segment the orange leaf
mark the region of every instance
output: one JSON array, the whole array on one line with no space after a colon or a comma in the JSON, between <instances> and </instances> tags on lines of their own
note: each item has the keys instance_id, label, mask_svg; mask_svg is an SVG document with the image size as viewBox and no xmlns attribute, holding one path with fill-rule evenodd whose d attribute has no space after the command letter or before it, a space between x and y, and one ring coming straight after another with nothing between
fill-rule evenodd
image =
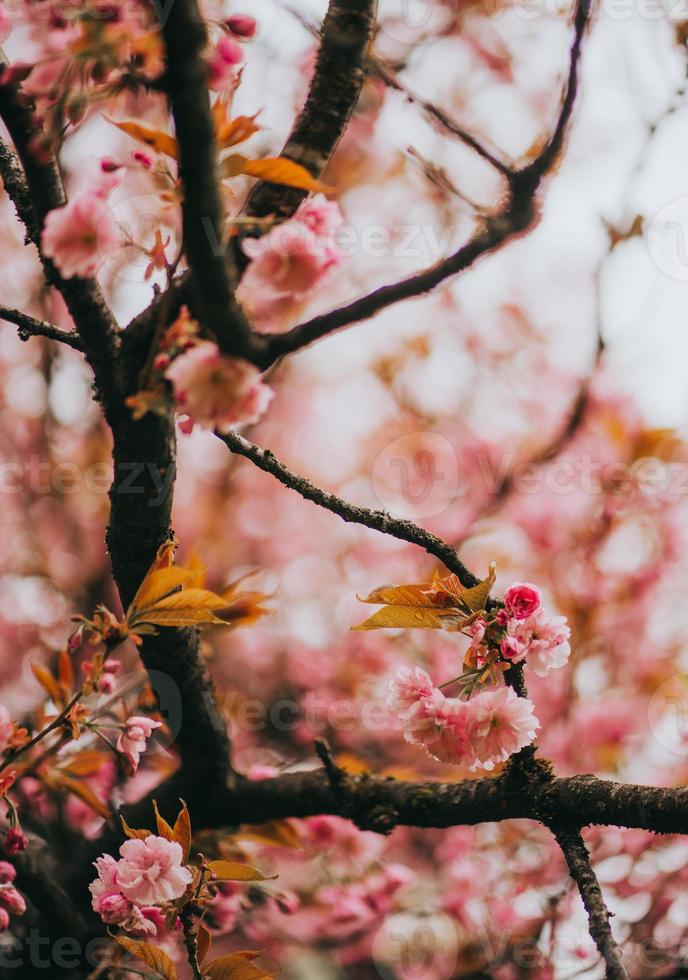
<instances>
[{"instance_id":1,"label":"orange leaf","mask_svg":"<svg viewBox=\"0 0 688 980\"><path fill-rule=\"evenodd\" d=\"M144 839L150 836L153 836L152 831L145 829L132 829L127 823L124 817L120 813L120 822L121 820L123 830L126 836L131 839Z\"/></svg>"},{"instance_id":2,"label":"orange leaf","mask_svg":"<svg viewBox=\"0 0 688 980\"><path fill-rule=\"evenodd\" d=\"M63 693L58 682L48 670L36 662L31 662L30 667L35 678L47 693L50 698L54 703L59 705L63 703Z\"/></svg>"},{"instance_id":3,"label":"orange leaf","mask_svg":"<svg viewBox=\"0 0 688 980\"><path fill-rule=\"evenodd\" d=\"M125 951L138 960L140 960L150 967L166 980L177 980L176 969L172 960L163 950L149 943L133 940L123 936L117 935L113 937Z\"/></svg>"},{"instance_id":4,"label":"orange leaf","mask_svg":"<svg viewBox=\"0 0 688 980\"><path fill-rule=\"evenodd\" d=\"M174 839L181 845L184 856L184 861L188 860L192 837L190 815L186 803L181 799L182 807L179 813L173 829L174 835Z\"/></svg>"},{"instance_id":5,"label":"orange leaf","mask_svg":"<svg viewBox=\"0 0 688 980\"><path fill-rule=\"evenodd\" d=\"M51 781L78 798L100 816L106 819L110 816L110 809L94 792L87 784L60 771L54 773Z\"/></svg>"},{"instance_id":6,"label":"orange leaf","mask_svg":"<svg viewBox=\"0 0 688 980\"><path fill-rule=\"evenodd\" d=\"M108 757L105 753L99 752L95 750L86 750L81 752L60 768L73 776L81 777L93 775L101 770Z\"/></svg>"},{"instance_id":7,"label":"orange leaf","mask_svg":"<svg viewBox=\"0 0 688 980\"><path fill-rule=\"evenodd\" d=\"M219 147L226 149L245 141L261 129L255 122L256 116L245 116L241 115L232 120L227 119L225 114L223 119L216 122L216 140Z\"/></svg>"},{"instance_id":8,"label":"orange leaf","mask_svg":"<svg viewBox=\"0 0 688 980\"><path fill-rule=\"evenodd\" d=\"M257 160L250 159L241 154L233 154L226 157L220 165L220 172L224 178L230 178L242 174L274 183L308 191L327 191L332 190L328 186L314 178L304 167L286 158L280 157Z\"/></svg>"},{"instance_id":9,"label":"orange leaf","mask_svg":"<svg viewBox=\"0 0 688 980\"><path fill-rule=\"evenodd\" d=\"M265 980L271 976L252 964L248 957L238 952L221 957L204 967L204 974L211 980Z\"/></svg>"},{"instance_id":10,"label":"orange leaf","mask_svg":"<svg viewBox=\"0 0 688 980\"><path fill-rule=\"evenodd\" d=\"M175 841L174 831L172 827L160 814L158 808L157 801L153 799L153 805L156 821L158 835L169 841Z\"/></svg>"},{"instance_id":11,"label":"orange leaf","mask_svg":"<svg viewBox=\"0 0 688 980\"><path fill-rule=\"evenodd\" d=\"M71 692L73 687L74 679L74 674L72 660L67 650L64 648L60 650L58 657L58 677L60 682L67 692Z\"/></svg>"},{"instance_id":12,"label":"orange leaf","mask_svg":"<svg viewBox=\"0 0 688 980\"><path fill-rule=\"evenodd\" d=\"M208 862L208 866L217 880L226 881L256 881L271 880L271 878L262 874L259 870L248 865L237 862L217 860Z\"/></svg>"},{"instance_id":13,"label":"orange leaf","mask_svg":"<svg viewBox=\"0 0 688 980\"><path fill-rule=\"evenodd\" d=\"M287 820L277 820L243 828L234 836L246 840L251 840L263 844L291 848L298 848L301 844L301 838L294 825Z\"/></svg>"},{"instance_id":14,"label":"orange leaf","mask_svg":"<svg viewBox=\"0 0 688 980\"><path fill-rule=\"evenodd\" d=\"M178 150L176 138L160 130L145 126L135 121L118 121L106 116L107 120L119 129L136 140L148 146L157 152L166 154L174 159L178 159Z\"/></svg>"},{"instance_id":15,"label":"orange leaf","mask_svg":"<svg viewBox=\"0 0 688 980\"><path fill-rule=\"evenodd\" d=\"M201 966L209 954L212 943L212 936L210 932L201 920L198 925L197 936L197 956L198 962Z\"/></svg>"}]
</instances>

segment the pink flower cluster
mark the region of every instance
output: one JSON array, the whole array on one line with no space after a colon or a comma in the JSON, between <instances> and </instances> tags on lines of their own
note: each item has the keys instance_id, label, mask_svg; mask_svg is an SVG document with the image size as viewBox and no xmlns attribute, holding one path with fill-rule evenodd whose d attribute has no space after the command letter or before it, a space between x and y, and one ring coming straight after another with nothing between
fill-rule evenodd
<instances>
[{"instance_id":1,"label":"pink flower cluster","mask_svg":"<svg viewBox=\"0 0 688 980\"><path fill-rule=\"evenodd\" d=\"M553 669L560 668L567 663L570 652L569 638L571 632L563 616L549 617L541 607L539 590L528 583L516 583L505 593L503 617L506 633L501 643L501 652L504 657L514 663L526 660L529 667L538 675L544 677Z\"/></svg>"},{"instance_id":2,"label":"pink flower cluster","mask_svg":"<svg viewBox=\"0 0 688 980\"><path fill-rule=\"evenodd\" d=\"M5 861L0 861L0 932L4 932L9 927L10 915L22 915L26 910L26 904L24 898L13 885L16 875L16 871L13 865Z\"/></svg>"},{"instance_id":3,"label":"pink flower cluster","mask_svg":"<svg viewBox=\"0 0 688 980\"><path fill-rule=\"evenodd\" d=\"M245 253L252 260L242 279L238 295L264 332L280 332L286 325L282 318L291 308L321 284L326 274L341 265L344 255L334 239L344 220L338 204L318 194L302 203L292 219L278 226L261 238L246 238L241 245Z\"/></svg>"},{"instance_id":4,"label":"pink flower cluster","mask_svg":"<svg viewBox=\"0 0 688 980\"><path fill-rule=\"evenodd\" d=\"M176 401L182 410L189 415L192 425L197 423L200 427L226 431L238 423L256 423L265 412L273 396L273 390L261 381L258 369L247 361L223 355L215 343L204 341L174 359L165 372L165 376L172 384Z\"/></svg>"},{"instance_id":5,"label":"pink flower cluster","mask_svg":"<svg viewBox=\"0 0 688 980\"><path fill-rule=\"evenodd\" d=\"M110 855L103 855L94 862L99 875L91 884L92 906L106 924L116 924L130 932L153 935L157 934L159 915L156 907L181 897L192 879L192 873L182 863L183 852L179 843L152 835L142 839L129 839L120 846L120 859L116 860Z\"/></svg>"},{"instance_id":6,"label":"pink flower cluster","mask_svg":"<svg viewBox=\"0 0 688 980\"><path fill-rule=\"evenodd\" d=\"M446 697L440 689L434 686L428 674L419 667L398 669L390 684L388 703L400 720L406 741L422 746L430 756L442 762L462 765L474 770L479 768L489 770L534 740L539 724L531 701L517 696L511 688L504 687L483 691L468 700Z\"/></svg>"},{"instance_id":7,"label":"pink flower cluster","mask_svg":"<svg viewBox=\"0 0 688 980\"><path fill-rule=\"evenodd\" d=\"M162 727L162 723L143 716L132 716L127 719L117 741L116 748L123 756L131 775L135 774L138 768L140 757L146 750L147 741L155 729Z\"/></svg>"},{"instance_id":8,"label":"pink flower cluster","mask_svg":"<svg viewBox=\"0 0 688 980\"><path fill-rule=\"evenodd\" d=\"M257 23L254 17L247 14L234 14L225 20L224 25L231 36L224 35L215 46L208 60L209 87L214 90L222 90L232 84L236 79L238 67L243 63L244 53L239 42L250 40L254 37L257 31Z\"/></svg>"},{"instance_id":9,"label":"pink flower cluster","mask_svg":"<svg viewBox=\"0 0 688 980\"><path fill-rule=\"evenodd\" d=\"M89 189L75 195L66 205L48 212L41 236L41 246L43 254L53 261L63 278L86 277L93 275L102 259L116 249L120 243L117 227L112 211L107 202L107 194L119 183L120 177L96 183Z\"/></svg>"}]
</instances>

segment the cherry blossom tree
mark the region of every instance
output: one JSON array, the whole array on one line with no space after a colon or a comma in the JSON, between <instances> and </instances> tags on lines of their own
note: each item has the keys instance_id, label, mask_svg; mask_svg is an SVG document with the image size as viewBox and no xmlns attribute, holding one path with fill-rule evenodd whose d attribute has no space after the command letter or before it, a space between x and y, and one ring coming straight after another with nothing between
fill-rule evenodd
<instances>
[{"instance_id":1,"label":"cherry blossom tree","mask_svg":"<svg viewBox=\"0 0 688 980\"><path fill-rule=\"evenodd\" d=\"M4 288L0 345L4 526L0 596L3 690L0 712L0 977L113 978L452 978L684 977L687 971L688 743L685 728L686 443L677 427L656 426L616 355L619 309L636 311L646 255L683 286L681 194L641 206L636 192L663 132L684 110L687 30L677 11L637 11L644 45L664 60L645 118L631 127L632 83L610 80L613 17L584 0L557 10L509 2L400 4L355 0L249 7L199 0L21 0L0 9ZM576 202L604 179L621 198L584 231ZM605 288L622 261L623 297L610 301ZM666 231L676 236L678 259L666 254Z\"/></svg>"}]
</instances>

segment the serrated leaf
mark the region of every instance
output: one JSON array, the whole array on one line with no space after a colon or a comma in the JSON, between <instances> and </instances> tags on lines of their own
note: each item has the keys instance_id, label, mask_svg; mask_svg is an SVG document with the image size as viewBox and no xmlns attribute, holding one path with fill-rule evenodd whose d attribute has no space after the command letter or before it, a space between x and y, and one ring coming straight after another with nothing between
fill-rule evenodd
<instances>
[{"instance_id":1,"label":"serrated leaf","mask_svg":"<svg viewBox=\"0 0 688 980\"><path fill-rule=\"evenodd\" d=\"M226 106L216 113L212 112L215 125L215 133L218 146L222 149L227 149L245 141L262 128L256 123L256 115L252 116L241 115L232 120L226 118ZM213 111L219 103L217 101L213 107Z\"/></svg>"},{"instance_id":2,"label":"serrated leaf","mask_svg":"<svg viewBox=\"0 0 688 980\"><path fill-rule=\"evenodd\" d=\"M116 934L113 938L129 954L152 968L165 980L177 980L177 975L175 965L168 955L160 948L149 943L130 939Z\"/></svg>"},{"instance_id":3,"label":"serrated leaf","mask_svg":"<svg viewBox=\"0 0 688 980\"><path fill-rule=\"evenodd\" d=\"M124 817L120 813L120 820L122 825L123 831L128 838L133 839L144 839L150 836L154 836L151 830L145 829L132 829L127 823Z\"/></svg>"},{"instance_id":4,"label":"serrated leaf","mask_svg":"<svg viewBox=\"0 0 688 980\"><path fill-rule=\"evenodd\" d=\"M182 807L178 815L173 829L174 835L174 839L181 845L184 857L184 862L188 860L192 836L190 815L185 801L181 800Z\"/></svg>"},{"instance_id":5,"label":"serrated leaf","mask_svg":"<svg viewBox=\"0 0 688 980\"><path fill-rule=\"evenodd\" d=\"M85 750L76 755L59 768L73 776L81 777L93 775L101 770L108 757L105 753L99 752L95 750Z\"/></svg>"},{"instance_id":6,"label":"serrated leaf","mask_svg":"<svg viewBox=\"0 0 688 980\"><path fill-rule=\"evenodd\" d=\"M220 172L222 177L226 179L241 175L249 176L281 185L308 191L330 191L329 187L311 176L306 168L286 158L280 157L256 160L250 159L242 154L229 154L220 164Z\"/></svg>"},{"instance_id":7,"label":"serrated leaf","mask_svg":"<svg viewBox=\"0 0 688 980\"><path fill-rule=\"evenodd\" d=\"M204 923L199 921L197 931L197 957L199 965L202 965L209 954L212 944L212 935Z\"/></svg>"},{"instance_id":8,"label":"serrated leaf","mask_svg":"<svg viewBox=\"0 0 688 980\"><path fill-rule=\"evenodd\" d=\"M445 612L437 609L428 608L388 605L379 610L362 623L355 626L353 630L364 630L386 628L409 629L415 628L426 629L442 629L452 624L457 619L456 614L450 611Z\"/></svg>"},{"instance_id":9,"label":"serrated leaf","mask_svg":"<svg viewBox=\"0 0 688 980\"><path fill-rule=\"evenodd\" d=\"M74 673L72 659L67 650L63 648L58 655L58 678L60 683L68 694L72 691L74 680Z\"/></svg>"},{"instance_id":10,"label":"serrated leaf","mask_svg":"<svg viewBox=\"0 0 688 980\"><path fill-rule=\"evenodd\" d=\"M496 567L494 563L491 563L488 570L488 574L487 578L474 587L467 589L464 588L461 593L461 599L471 612L478 612L485 609L489 596L494 585L496 574Z\"/></svg>"},{"instance_id":11,"label":"serrated leaf","mask_svg":"<svg viewBox=\"0 0 688 980\"><path fill-rule=\"evenodd\" d=\"M243 863L230 861L217 860L208 862L208 866L217 880L224 881L258 881L269 880L277 876L266 876L261 872L255 868Z\"/></svg>"},{"instance_id":12,"label":"serrated leaf","mask_svg":"<svg viewBox=\"0 0 688 980\"><path fill-rule=\"evenodd\" d=\"M38 663L31 661L30 668L35 678L43 688L54 703L60 705L63 701L63 693L58 682L51 672Z\"/></svg>"},{"instance_id":13,"label":"serrated leaf","mask_svg":"<svg viewBox=\"0 0 688 980\"><path fill-rule=\"evenodd\" d=\"M50 781L78 798L100 816L106 819L110 816L110 809L103 801L102 802L89 785L75 778L62 771L54 771Z\"/></svg>"},{"instance_id":14,"label":"serrated leaf","mask_svg":"<svg viewBox=\"0 0 688 980\"><path fill-rule=\"evenodd\" d=\"M156 152L166 154L174 159L178 159L178 148L176 139L163 131L146 126L138 122L131 120L118 121L106 116L107 120L123 132L140 142L148 146Z\"/></svg>"},{"instance_id":15,"label":"serrated leaf","mask_svg":"<svg viewBox=\"0 0 688 980\"><path fill-rule=\"evenodd\" d=\"M358 597L361 602L372 604L430 608L437 608L443 605L450 605L449 599L443 600L437 593L434 583L395 585L383 586L375 589L366 597Z\"/></svg>"},{"instance_id":16,"label":"serrated leaf","mask_svg":"<svg viewBox=\"0 0 688 980\"><path fill-rule=\"evenodd\" d=\"M204 974L211 980L267 980L270 975L254 965L247 956L237 953L233 953L219 958L204 967Z\"/></svg>"},{"instance_id":17,"label":"serrated leaf","mask_svg":"<svg viewBox=\"0 0 688 980\"><path fill-rule=\"evenodd\" d=\"M159 836L164 838L169 841L174 841L175 839L174 831L172 827L159 812L157 802L154 798L153 805L156 821L157 830Z\"/></svg>"},{"instance_id":18,"label":"serrated leaf","mask_svg":"<svg viewBox=\"0 0 688 980\"><path fill-rule=\"evenodd\" d=\"M276 820L248 827L243 827L235 836L239 838L273 846L277 846L295 849L301 846L301 837L293 824L286 820Z\"/></svg>"}]
</instances>

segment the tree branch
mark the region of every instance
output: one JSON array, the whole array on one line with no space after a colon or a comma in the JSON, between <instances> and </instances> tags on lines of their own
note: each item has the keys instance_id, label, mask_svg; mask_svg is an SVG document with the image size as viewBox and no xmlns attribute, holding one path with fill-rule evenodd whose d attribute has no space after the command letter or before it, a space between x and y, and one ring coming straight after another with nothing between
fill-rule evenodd
<instances>
[{"instance_id":1,"label":"tree branch","mask_svg":"<svg viewBox=\"0 0 688 980\"><path fill-rule=\"evenodd\" d=\"M322 26L320 50L306 102L281 153L305 166L315 178L320 177L344 130L358 100L363 82L363 62L375 20L376 0L331 0ZM192 273L187 271L176 279L166 292L156 297L149 306L133 319L124 333L123 348L128 363L140 364L145 358L162 303L168 303L168 316L174 320L183 304L194 307L195 297ZM305 195L301 191L266 183L258 183L247 200L246 214L255 217L275 212L285 219L294 212ZM234 261L240 268L247 262L235 239L233 253ZM260 339L255 337L249 346L258 349ZM195 144L190 142L190 154L195 152Z\"/></svg>"},{"instance_id":2,"label":"tree branch","mask_svg":"<svg viewBox=\"0 0 688 980\"><path fill-rule=\"evenodd\" d=\"M3 178L9 177L6 188L13 198L19 217L25 222L30 239L37 244L47 213L66 204L66 197L57 161L49 151L36 148L43 143L43 133L36 119L32 103L15 84L0 84L0 115L8 129L24 172L23 180L7 148L0 156ZM91 278L77 278L63 279L53 263L43 257L43 265L50 283L60 292L77 327L89 363L94 373L97 392L109 421L114 418L121 406L116 368L118 350L117 325L97 282Z\"/></svg>"},{"instance_id":3,"label":"tree branch","mask_svg":"<svg viewBox=\"0 0 688 980\"><path fill-rule=\"evenodd\" d=\"M280 154L300 164L316 178L321 176L341 137L358 101L366 75L365 65L367 52L374 28L377 6L376 0L331 0L320 33L320 45L315 68L305 103ZM273 214L281 218L291 216L305 196L306 192L261 181L255 186L248 198L246 212L250 217L263 217Z\"/></svg>"},{"instance_id":4,"label":"tree branch","mask_svg":"<svg viewBox=\"0 0 688 980\"><path fill-rule=\"evenodd\" d=\"M193 298L199 319L214 336L225 353L242 356L248 355L251 342L251 331L243 312L233 296L238 276L231 255L224 247L223 236L225 222L216 167L217 150L208 97L208 70L203 54L207 41L205 25L195 0L175 0L165 8L166 17L160 22L166 50L166 81L179 149L179 172L184 190L183 219L184 246L193 276Z\"/></svg>"},{"instance_id":5,"label":"tree branch","mask_svg":"<svg viewBox=\"0 0 688 980\"><path fill-rule=\"evenodd\" d=\"M591 864L588 850L579 832L559 829L553 832L565 856L571 877L578 887L588 918L590 934L605 962L607 980L629 980L629 975L624 965L620 949L612 934L610 923L610 914L606 906L600 886Z\"/></svg>"},{"instance_id":6,"label":"tree branch","mask_svg":"<svg viewBox=\"0 0 688 980\"><path fill-rule=\"evenodd\" d=\"M317 487L305 478L293 473L270 452L259 447L234 432L224 434L216 433L232 452L248 459L265 472L269 473L285 486L299 493L302 497L335 514L348 523L356 523L403 541L417 545L444 564L451 572L455 573L465 587L475 586L479 580L461 561L453 548L441 539L410 521L396 518L381 510L375 510L355 505Z\"/></svg>"},{"instance_id":7,"label":"tree branch","mask_svg":"<svg viewBox=\"0 0 688 980\"><path fill-rule=\"evenodd\" d=\"M58 341L80 352L84 352L84 344L76 332L62 330L49 322L39 319L15 309L0 306L0 318L19 327L18 334L21 340L26 341L34 336L40 336L52 340Z\"/></svg>"},{"instance_id":8,"label":"tree branch","mask_svg":"<svg viewBox=\"0 0 688 980\"><path fill-rule=\"evenodd\" d=\"M425 295L472 266L483 256L497 250L513 238L529 229L536 217L536 196L543 178L552 170L561 152L578 90L578 76L583 37L590 18L591 0L578 0L574 20L574 35L571 49L568 76L564 87L560 111L553 131L535 160L518 171L508 174L509 192L505 206L495 215L486 217L471 240L451 255L429 267L405 279L380 287L344 306L313 318L280 335L271 336L260 358L260 364L264 369L280 358L297 351L341 328L368 319L384 309L403 300Z\"/></svg>"}]
</instances>

